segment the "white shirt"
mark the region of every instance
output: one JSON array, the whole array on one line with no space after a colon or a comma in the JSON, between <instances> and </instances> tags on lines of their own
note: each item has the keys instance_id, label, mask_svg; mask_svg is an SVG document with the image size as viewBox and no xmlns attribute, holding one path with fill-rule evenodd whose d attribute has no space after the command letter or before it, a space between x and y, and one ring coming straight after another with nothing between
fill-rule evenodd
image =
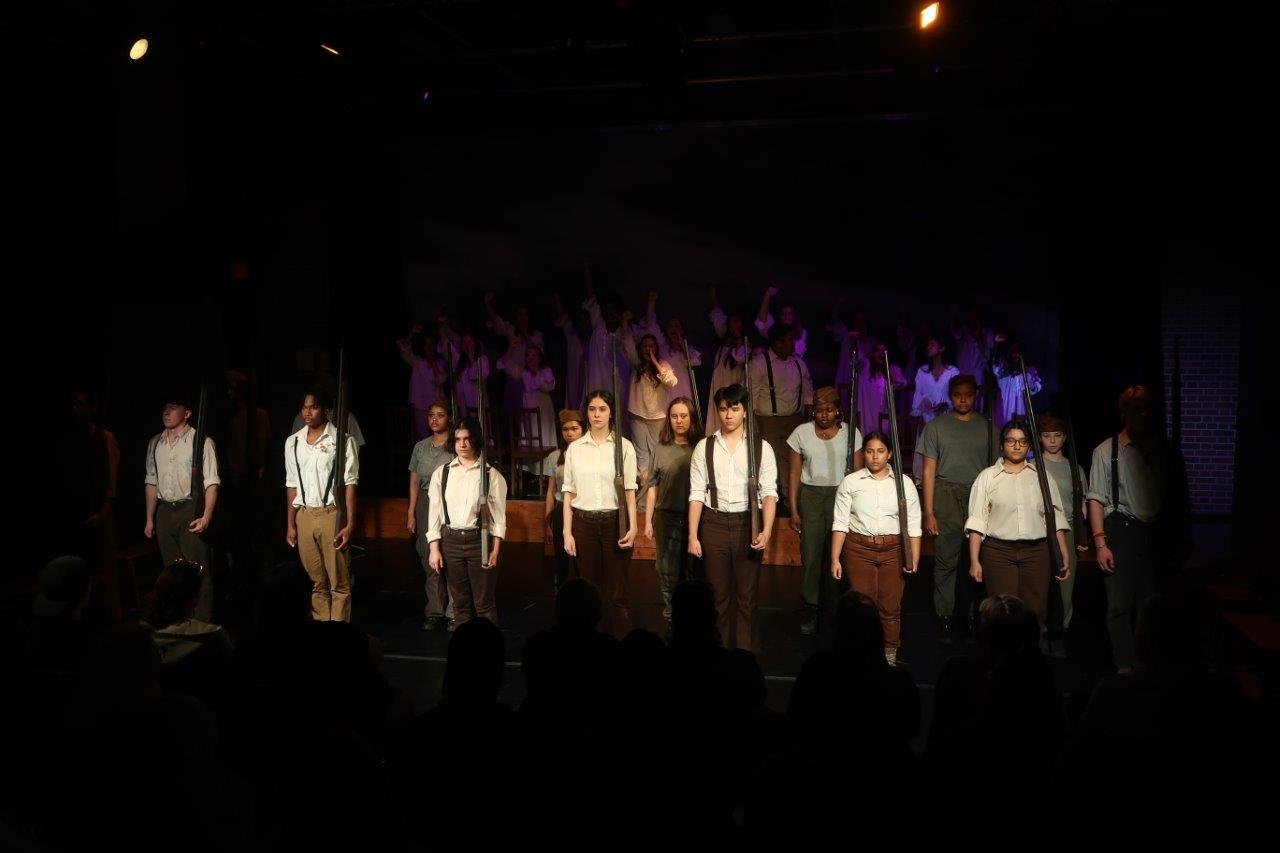
<instances>
[{"instance_id":1,"label":"white shirt","mask_svg":"<svg viewBox=\"0 0 1280 853\"><path fill-rule=\"evenodd\" d=\"M717 491L717 512L740 512L748 509L747 490L747 443L744 431L734 449L730 451L721 431L717 430L710 439L701 439L695 448L690 461L690 487L689 502L702 502L708 509L712 509L706 466L706 441L714 440L713 454ZM777 498L777 468L774 454L768 442L762 442L758 468L758 502L761 507L766 497Z\"/></svg>"},{"instance_id":2,"label":"white shirt","mask_svg":"<svg viewBox=\"0 0 1280 853\"><path fill-rule=\"evenodd\" d=\"M481 469L478 458L469 464L457 457L432 473L428 494L429 507L426 540L430 542L439 540L444 522L444 504L446 501L449 509L449 526L451 530L471 530L477 527L481 488ZM505 479L490 467L488 503L491 536L505 539L506 528L505 507L507 489ZM441 495L442 471L449 467L449 480L442 502Z\"/></svg>"},{"instance_id":3,"label":"white shirt","mask_svg":"<svg viewBox=\"0 0 1280 853\"><path fill-rule=\"evenodd\" d=\"M612 357L613 351L612 334L608 330L598 303L596 299L592 298L585 301L582 306L590 316L593 330L588 342L586 357L586 380L583 395L597 389L612 389ZM625 396L630 386L631 365L626 356L621 339L617 347L617 365L619 376L619 394ZM626 404L625 398L618 401L619 408L625 408Z\"/></svg>"},{"instance_id":4,"label":"white shirt","mask_svg":"<svg viewBox=\"0 0 1280 853\"><path fill-rule=\"evenodd\" d=\"M193 449L196 429L188 424L176 440L170 442L167 430L153 437L149 444L145 465L144 483L157 487L158 497L163 501L174 502L191 498ZM215 448L211 438L205 438L202 467L205 487L220 484Z\"/></svg>"},{"instance_id":5,"label":"white shirt","mask_svg":"<svg viewBox=\"0 0 1280 853\"><path fill-rule=\"evenodd\" d=\"M514 325L500 317L495 317L485 323L495 334L508 337L508 350L499 365L499 370L504 368L510 376L518 378L520 371L524 370L526 349L530 345L536 346L545 353L542 333L537 330L531 330L523 336Z\"/></svg>"},{"instance_id":6,"label":"white shirt","mask_svg":"<svg viewBox=\"0 0 1280 853\"><path fill-rule=\"evenodd\" d=\"M618 506L614 483L615 472L614 455L614 432L598 445L589 432L568 446L565 454L564 481L561 485L561 493L573 493L571 507L584 511L617 510ZM623 477L624 489L634 492L637 482L637 466L634 446L629 440L622 438Z\"/></svg>"},{"instance_id":7,"label":"white shirt","mask_svg":"<svg viewBox=\"0 0 1280 853\"><path fill-rule=\"evenodd\" d=\"M920 417L927 423L936 417L935 408L940 404L949 404L949 381L960 372L954 365L945 365L941 376L935 379L930 366L926 365L921 367L915 376L915 389L911 409L911 415Z\"/></svg>"},{"instance_id":8,"label":"white shirt","mask_svg":"<svg viewBox=\"0 0 1280 853\"><path fill-rule=\"evenodd\" d=\"M992 370L997 378L997 388L998 386L996 427L1000 428L1013 419L1026 416L1026 409L1023 390L1024 385L1021 371L1007 372L1007 368L998 365ZM1027 369L1027 380L1033 397L1042 390L1043 384L1034 366Z\"/></svg>"},{"instance_id":9,"label":"white shirt","mask_svg":"<svg viewBox=\"0 0 1280 853\"><path fill-rule=\"evenodd\" d=\"M401 339L398 343L402 359L411 367L411 371L408 401L414 409L427 410L433 402L443 396L442 387L448 372L443 358L429 360L414 353L410 339Z\"/></svg>"},{"instance_id":10,"label":"white shirt","mask_svg":"<svg viewBox=\"0 0 1280 853\"><path fill-rule=\"evenodd\" d=\"M307 436L309 427L305 426L286 440L284 449L285 463L285 487L297 490L292 506L318 508L336 504L335 494L337 490L336 477L334 487L329 489L329 479L336 456L336 427L327 421L324 431L314 445L308 443ZM348 433L343 485L357 485L359 472L358 449L353 436ZM322 500L327 493L327 500Z\"/></svg>"},{"instance_id":11,"label":"white shirt","mask_svg":"<svg viewBox=\"0 0 1280 853\"><path fill-rule=\"evenodd\" d=\"M1096 447L1093 453L1088 481L1087 499L1102 504L1105 518L1118 508L1125 515L1143 522L1153 522L1160 513L1165 479L1158 452L1153 454L1149 463L1131 441L1121 441L1117 463L1119 478L1118 507L1112 505L1111 453L1113 437L1105 440Z\"/></svg>"},{"instance_id":12,"label":"white shirt","mask_svg":"<svg viewBox=\"0 0 1280 853\"><path fill-rule=\"evenodd\" d=\"M890 466L884 479L878 479L867 469L861 469L846 476L836 491L832 532L851 532L872 536L900 534L896 474ZM903 488L906 501L908 536L912 538L922 536L920 504L914 483L909 477L903 479Z\"/></svg>"},{"instance_id":13,"label":"white shirt","mask_svg":"<svg viewBox=\"0 0 1280 853\"><path fill-rule=\"evenodd\" d=\"M1004 540L1032 540L1045 538L1046 531L1043 502L1036 468L1029 461L1017 474L1006 470L1002 459L995 464L981 471L971 487L966 532L973 531L982 535ZM1066 531L1069 526L1057 487L1052 478L1048 478L1051 499L1055 513L1056 529Z\"/></svg>"},{"instance_id":14,"label":"white shirt","mask_svg":"<svg viewBox=\"0 0 1280 853\"><path fill-rule=\"evenodd\" d=\"M487 355L478 355L465 369L457 373L457 403L460 417L466 416L469 409L478 409L478 387L483 388L485 381L489 378L491 370L490 362ZM463 354L460 349L453 347L454 371L458 368L463 358Z\"/></svg>"},{"instance_id":15,"label":"white shirt","mask_svg":"<svg viewBox=\"0 0 1280 853\"><path fill-rule=\"evenodd\" d=\"M771 349L766 349L763 354L752 359L750 363L753 408L757 415L791 415L799 413L802 406L812 404L813 387L808 368L804 361L793 355L782 361ZM769 371L764 358L768 358L771 365L777 406L774 411L771 401L769 383Z\"/></svg>"},{"instance_id":16,"label":"white shirt","mask_svg":"<svg viewBox=\"0 0 1280 853\"><path fill-rule=\"evenodd\" d=\"M983 384L990 354L995 344L995 331L989 327L981 327L977 335L966 325L953 327L952 332L953 338L957 341L956 362L959 372L974 376L979 385Z\"/></svg>"}]
</instances>

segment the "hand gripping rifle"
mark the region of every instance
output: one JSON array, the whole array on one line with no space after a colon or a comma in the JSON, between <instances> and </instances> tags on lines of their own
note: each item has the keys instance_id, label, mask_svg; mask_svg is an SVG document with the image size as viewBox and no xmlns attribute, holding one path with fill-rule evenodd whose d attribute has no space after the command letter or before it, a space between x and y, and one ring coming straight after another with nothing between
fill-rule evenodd
<instances>
[{"instance_id":1,"label":"hand gripping rifle","mask_svg":"<svg viewBox=\"0 0 1280 853\"><path fill-rule=\"evenodd\" d=\"M751 541L755 542L762 529L762 520L759 496L759 485L758 481L759 465L755 443L757 428L754 422L754 406L750 375L750 356L749 352L744 372L745 387L747 399L745 404L744 421L744 438L747 448L747 499L751 530ZM768 358L767 350L762 357Z\"/></svg>"},{"instance_id":2,"label":"hand gripping rifle","mask_svg":"<svg viewBox=\"0 0 1280 853\"><path fill-rule=\"evenodd\" d=\"M894 465L894 476L898 506L898 517L900 537L900 554L902 562L902 571L911 573L910 547L904 477L905 476L901 453L895 403L891 379L892 375L888 352L884 353L884 365L886 373L885 393L889 417L891 448Z\"/></svg>"}]
</instances>

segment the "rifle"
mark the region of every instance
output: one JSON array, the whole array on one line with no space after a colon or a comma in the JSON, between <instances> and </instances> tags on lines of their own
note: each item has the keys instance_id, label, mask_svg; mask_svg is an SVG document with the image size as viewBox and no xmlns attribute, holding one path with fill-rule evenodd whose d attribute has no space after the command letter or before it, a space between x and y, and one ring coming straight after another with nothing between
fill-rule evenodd
<instances>
[{"instance_id":1,"label":"rifle","mask_svg":"<svg viewBox=\"0 0 1280 853\"><path fill-rule=\"evenodd\" d=\"M481 440L478 452L480 469L481 493L477 513L477 521L480 532L481 567L488 567L490 563L490 515L488 502L490 485L486 453L488 438L487 422L485 416L485 400L483 370L477 369L476 374L477 406L477 415L481 428ZM483 357L478 347L476 361Z\"/></svg>"},{"instance_id":2,"label":"rifle","mask_svg":"<svg viewBox=\"0 0 1280 853\"><path fill-rule=\"evenodd\" d=\"M1037 429L1025 363L1020 354L1018 358L1022 381L1022 391L1027 414L1028 424L1027 429L1036 460L1035 467L1042 497L1046 530L1046 545L1049 550L1049 559L1051 570L1051 578L1058 579L1065 567L1061 563L1061 555L1057 546L1056 535L1056 514L1051 499L1051 492L1047 472L1043 463L1043 453ZM1071 465L1076 465L1073 459Z\"/></svg>"},{"instance_id":3,"label":"rifle","mask_svg":"<svg viewBox=\"0 0 1280 853\"><path fill-rule=\"evenodd\" d=\"M892 383L891 379L892 375L888 352L884 353L884 364L886 372L885 392L889 415L891 450L896 469L894 475L898 505L898 515L900 538L900 554L904 572L911 573L911 567L905 486L903 479L904 473Z\"/></svg>"},{"instance_id":4,"label":"rifle","mask_svg":"<svg viewBox=\"0 0 1280 853\"><path fill-rule=\"evenodd\" d=\"M625 495L622 438L620 428L620 412L615 410L611 414L614 424L614 458L615 472L614 483L617 506L618 539L624 538L629 530L629 517ZM615 407L620 408L620 384L617 360L617 344L619 332L614 332L611 338L611 347L612 389Z\"/></svg>"},{"instance_id":5,"label":"rifle","mask_svg":"<svg viewBox=\"0 0 1280 853\"><path fill-rule=\"evenodd\" d=\"M690 390L694 408L693 416L697 424L704 424L697 382L690 359L689 349L687 340L682 339L686 369L690 384Z\"/></svg>"},{"instance_id":6,"label":"rifle","mask_svg":"<svg viewBox=\"0 0 1280 853\"><path fill-rule=\"evenodd\" d=\"M446 368L449 378L449 405L450 427L455 429L458 422L458 413L457 402L459 377L455 370L455 363L453 358L452 343L446 337Z\"/></svg>"},{"instance_id":7,"label":"rifle","mask_svg":"<svg viewBox=\"0 0 1280 853\"><path fill-rule=\"evenodd\" d=\"M1073 425L1068 406L1064 406L1067 424L1067 441L1072 481L1072 515L1075 521L1073 526L1076 544L1088 542L1086 525L1087 521L1081 508L1084 500L1083 485L1081 480Z\"/></svg>"},{"instance_id":8,"label":"rifle","mask_svg":"<svg viewBox=\"0 0 1280 853\"><path fill-rule=\"evenodd\" d=\"M341 531L346 527L348 511L345 499L345 471L347 455L348 421L349 417L348 402L348 370L345 358L345 349L340 349L337 385L337 406L334 420L335 434L335 453L330 486L334 498L337 511L336 530Z\"/></svg>"},{"instance_id":9,"label":"rifle","mask_svg":"<svg viewBox=\"0 0 1280 853\"><path fill-rule=\"evenodd\" d=\"M198 397L195 434L192 449L192 465L191 478L192 498L194 502L194 518L198 519L203 515L205 507L205 489L203 473L204 451L207 434L206 416L207 404L207 380L202 380Z\"/></svg>"},{"instance_id":10,"label":"rifle","mask_svg":"<svg viewBox=\"0 0 1280 853\"><path fill-rule=\"evenodd\" d=\"M852 473L855 453L854 446L855 436L860 428L860 413L858 403L858 369L859 365L857 344L855 341L851 347L851 365L850 406L849 416L850 432L848 438L846 457L845 475Z\"/></svg>"},{"instance_id":11,"label":"rifle","mask_svg":"<svg viewBox=\"0 0 1280 853\"><path fill-rule=\"evenodd\" d=\"M745 388L747 393L744 416L744 438L747 448L747 498L751 529L751 541L755 542L762 529L761 510L759 506L758 469L759 461L756 457L755 448L756 428L754 422L754 407L750 376L750 352L749 349L744 371ZM767 350L761 357L768 358Z\"/></svg>"},{"instance_id":12,"label":"rifle","mask_svg":"<svg viewBox=\"0 0 1280 853\"><path fill-rule=\"evenodd\" d=\"M1180 337L1175 335L1173 343L1173 365L1171 381L1171 411L1172 415L1171 432L1171 439L1175 453L1180 456L1182 452L1181 444L1182 422L1182 379L1180 353Z\"/></svg>"}]
</instances>

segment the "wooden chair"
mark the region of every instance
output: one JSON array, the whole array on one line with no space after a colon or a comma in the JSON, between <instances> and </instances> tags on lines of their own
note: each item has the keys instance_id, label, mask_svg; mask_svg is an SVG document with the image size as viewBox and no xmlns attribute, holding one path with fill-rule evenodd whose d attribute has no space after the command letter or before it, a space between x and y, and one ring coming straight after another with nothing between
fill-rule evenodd
<instances>
[{"instance_id":1,"label":"wooden chair","mask_svg":"<svg viewBox=\"0 0 1280 853\"><path fill-rule=\"evenodd\" d=\"M520 462L529 461L536 463L535 475L538 485L538 498L544 497L545 479L541 475L540 465L551 448L545 447L541 432L540 409L536 407L522 409L517 423L513 418L511 433L511 497L518 497L522 491L517 488L521 478Z\"/></svg>"}]
</instances>

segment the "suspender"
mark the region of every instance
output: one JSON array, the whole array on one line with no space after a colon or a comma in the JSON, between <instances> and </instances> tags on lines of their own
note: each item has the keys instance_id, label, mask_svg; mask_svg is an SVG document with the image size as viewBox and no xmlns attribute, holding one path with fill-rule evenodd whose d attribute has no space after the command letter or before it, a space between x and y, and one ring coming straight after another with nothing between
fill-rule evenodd
<instances>
[{"instance_id":1,"label":"suspender","mask_svg":"<svg viewBox=\"0 0 1280 853\"><path fill-rule=\"evenodd\" d=\"M1111 492L1112 510L1118 512L1119 502L1118 496L1119 490L1118 465L1119 437L1117 433L1113 438L1113 442L1110 462L1111 468Z\"/></svg>"},{"instance_id":2,"label":"suspender","mask_svg":"<svg viewBox=\"0 0 1280 853\"><path fill-rule=\"evenodd\" d=\"M772 413L775 417L778 413L776 391L774 385L774 376L770 356L770 352L767 350L762 354L766 364L769 391Z\"/></svg>"},{"instance_id":3,"label":"suspender","mask_svg":"<svg viewBox=\"0 0 1280 853\"><path fill-rule=\"evenodd\" d=\"M709 494L711 508L718 511L718 493L715 476L714 455L714 435L705 438L705 451L707 474L707 490ZM762 451L763 439L758 430L755 437L756 451L756 459L760 460Z\"/></svg>"},{"instance_id":4,"label":"suspender","mask_svg":"<svg viewBox=\"0 0 1280 853\"><path fill-rule=\"evenodd\" d=\"M158 454L158 446L163 437L163 432L153 438L150 445L149 451L152 461L153 468L156 472L157 482L157 494L159 489ZM194 498L194 481L188 494L188 498ZM193 459L195 451L193 437Z\"/></svg>"},{"instance_id":5,"label":"suspender","mask_svg":"<svg viewBox=\"0 0 1280 853\"><path fill-rule=\"evenodd\" d=\"M303 500L304 508L307 504L305 488L305 481L301 469L298 454L298 446L299 436L294 436L293 452L295 463L295 468L298 472L298 487ZM327 504L332 491L336 475L336 463L331 468L324 495L321 504L323 506Z\"/></svg>"}]
</instances>

